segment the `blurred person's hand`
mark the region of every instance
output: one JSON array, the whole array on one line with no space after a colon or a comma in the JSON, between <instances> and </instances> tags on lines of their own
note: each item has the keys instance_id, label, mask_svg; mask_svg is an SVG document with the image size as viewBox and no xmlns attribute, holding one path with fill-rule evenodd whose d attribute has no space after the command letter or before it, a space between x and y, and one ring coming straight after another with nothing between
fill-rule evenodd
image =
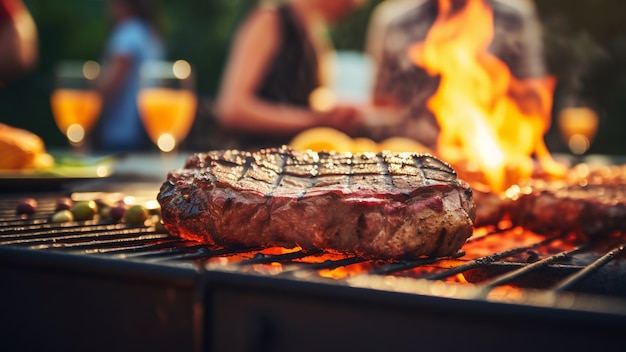
<instances>
[{"instance_id":1,"label":"blurred person's hand","mask_svg":"<svg viewBox=\"0 0 626 352\"><path fill-rule=\"evenodd\" d=\"M366 128L392 127L400 125L409 113L408 110L394 105L388 105L384 106L367 106L362 108L361 112L362 112L364 124Z\"/></svg>"},{"instance_id":2,"label":"blurred person's hand","mask_svg":"<svg viewBox=\"0 0 626 352\"><path fill-rule=\"evenodd\" d=\"M337 105L328 111L320 114L320 125L336 128L337 129L353 135L361 132L364 126L364 116L361 110L355 106L347 105Z\"/></svg>"}]
</instances>

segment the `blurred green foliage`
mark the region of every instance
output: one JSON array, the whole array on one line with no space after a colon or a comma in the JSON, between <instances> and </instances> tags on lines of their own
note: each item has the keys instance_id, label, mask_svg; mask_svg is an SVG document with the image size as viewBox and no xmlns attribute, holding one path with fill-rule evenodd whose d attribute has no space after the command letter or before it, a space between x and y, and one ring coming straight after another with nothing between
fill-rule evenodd
<instances>
[{"instance_id":1,"label":"blurred green foliage","mask_svg":"<svg viewBox=\"0 0 626 352\"><path fill-rule=\"evenodd\" d=\"M549 67L559 80L555 104L556 108L571 96L593 102L599 108L602 120L597 139L590 152L613 154L626 154L626 146L621 135L626 129L626 119L622 116L626 111L626 26L622 18L626 10L626 2L622 0L552 0L535 2L544 28L546 50ZM40 60L35 71L4 88L0 88L0 121L28 129L42 136L49 146L66 146L65 139L54 124L49 105L49 96L52 89L52 70L56 62L62 59L99 59L110 28L106 11L106 0L24 0L37 23L40 39ZM215 96L233 35L239 23L258 0L160 0L161 18L169 56L172 59L185 58L196 68L198 92L204 101L209 101ZM345 50L363 50L365 31L372 9L383 0L371 0L362 9L348 18L332 31L335 47ZM546 138L550 147L561 151L565 148L553 126Z\"/></svg>"}]
</instances>

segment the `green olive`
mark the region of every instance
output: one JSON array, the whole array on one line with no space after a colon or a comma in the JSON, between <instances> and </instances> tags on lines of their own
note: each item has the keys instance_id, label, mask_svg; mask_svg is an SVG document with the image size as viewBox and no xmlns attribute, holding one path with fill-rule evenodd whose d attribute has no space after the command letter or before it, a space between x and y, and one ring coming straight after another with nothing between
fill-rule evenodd
<instances>
[{"instance_id":1,"label":"green olive","mask_svg":"<svg viewBox=\"0 0 626 352\"><path fill-rule=\"evenodd\" d=\"M71 209L73 215L75 220L80 221L85 220L89 220L93 219L95 215L98 211L98 208L96 202L92 200L88 201L80 201L75 203Z\"/></svg>"},{"instance_id":2,"label":"green olive","mask_svg":"<svg viewBox=\"0 0 626 352\"><path fill-rule=\"evenodd\" d=\"M60 210L53 214L51 218L51 222L55 223L59 223L68 222L74 221L74 217L73 213L69 210Z\"/></svg>"},{"instance_id":3,"label":"green olive","mask_svg":"<svg viewBox=\"0 0 626 352\"><path fill-rule=\"evenodd\" d=\"M127 209L124 215L124 219L126 223L136 225L144 224L147 219L148 219L149 215L147 208L141 205L133 205Z\"/></svg>"}]
</instances>

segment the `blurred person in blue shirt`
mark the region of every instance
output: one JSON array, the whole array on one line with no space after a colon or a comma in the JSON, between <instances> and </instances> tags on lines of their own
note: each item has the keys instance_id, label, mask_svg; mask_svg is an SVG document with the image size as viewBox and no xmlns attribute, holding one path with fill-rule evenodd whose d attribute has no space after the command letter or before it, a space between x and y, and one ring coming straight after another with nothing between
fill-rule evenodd
<instances>
[{"instance_id":1,"label":"blurred person in blue shirt","mask_svg":"<svg viewBox=\"0 0 626 352\"><path fill-rule=\"evenodd\" d=\"M103 96L103 110L96 137L98 149L106 151L133 151L145 149L151 145L141 122L136 102L140 86L139 77L140 66L147 61L164 59L164 46L159 31L156 0L108 0L108 8L113 24L113 28L107 42L104 55L101 88Z\"/></svg>"}]
</instances>

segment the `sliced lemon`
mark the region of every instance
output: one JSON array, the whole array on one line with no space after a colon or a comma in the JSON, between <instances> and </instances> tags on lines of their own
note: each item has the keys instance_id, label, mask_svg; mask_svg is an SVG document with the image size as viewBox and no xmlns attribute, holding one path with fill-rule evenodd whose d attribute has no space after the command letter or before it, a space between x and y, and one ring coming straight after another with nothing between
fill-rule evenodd
<instances>
[{"instance_id":1,"label":"sliced lemon","mask_svg":"<svg viewBox=\"0 0 626 352\"><path fill-rule=\"evenodd\" d=\"M412 139L404 137L391 137L384 140L379 143L380 150L388 150L392 152L407 152L428 153L432 153L432 150L424 145Z\"/></svg>"},{"instance_id":2,"label":"sliced lemon","mask_svg":"<svg viewBox=\"0 0 626 352\"><path fill-rule=\"evenodd\" d=\"M372 140L368 138L364 137L357 137L353 139L351 151L355 153L364 152L378 152L380 149L378 145Z\"/></svg>"},{"instance_id":3,"label":"sliced lemon","mask_svg":"<svg viewBox=\"0 0 626 352\"><path fill-rule=\"evenodd\" d=\"M352 139L346 134L333 128L327 127L314 127L301 132L294 137L289 144L291 148L299 150L305 150L309 149L315 151L327 151L350 152L352 148Z\"/></svg>"}]
</instances>

